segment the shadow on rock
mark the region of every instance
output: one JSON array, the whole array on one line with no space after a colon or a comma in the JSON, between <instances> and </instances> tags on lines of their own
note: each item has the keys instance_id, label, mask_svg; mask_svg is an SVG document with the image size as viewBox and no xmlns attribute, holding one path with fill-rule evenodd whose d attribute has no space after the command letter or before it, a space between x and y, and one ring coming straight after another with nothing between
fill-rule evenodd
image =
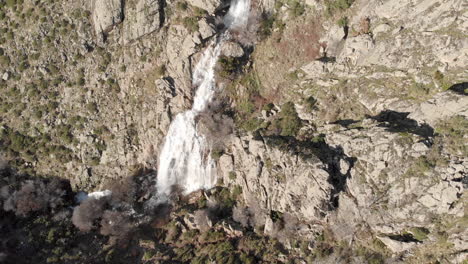
<instances>
[{"instance_id":1,"label":"shadow on rock","mask_svg":"<svg viewBox=\"0 0 468 264\"><path fill-rule=\"evenodd\" d=\"M462 95L468 95L468 82L464 82L462 83L456 84L450 87L448 90Z\"/></svg>"},{"instance_id":2,"label":"shadow on rock","mask_svg":"<svg viewBox=\"0 0 468 264\"><path fill-rule=\"evenodd\" d=\"M430 126L426 124L419 125L417 121L406 117L410 114L407 112L398 112L389 110L385 110L375 116L368 116L368 118L375 120L380 122L379 127L386 127L388 132L409 133L418 135L427 139L428 138L434 136L434 129Z\"/></svg>"}]
</instances>

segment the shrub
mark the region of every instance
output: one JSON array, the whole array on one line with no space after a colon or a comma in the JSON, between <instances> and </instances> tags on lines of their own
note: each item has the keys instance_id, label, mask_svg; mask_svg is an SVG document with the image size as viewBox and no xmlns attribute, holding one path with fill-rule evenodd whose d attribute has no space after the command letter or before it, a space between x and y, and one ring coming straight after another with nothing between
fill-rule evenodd
<instances>
[{"instance_id":1,"label":"shrub","mask_svg":"<svg viewBox=\"0 0 468 264\"><path fill-rule=\"evenodd\" d=\"M12 8L16 6L17 2L16 0L6 0L5 2L7 7Z\"/></svg>"},{"instance_id":2,"label":"shrub","mask_svg":"<svg viewBox=\"0 0 468 264\"><path fill-rule=\"evenodd\" d=\"M305 13L305 8L303 4L302 4L297 0L295 0L289 3L290 7L290 14L294 17L298 17Z\"/></svg>"},{"instance_id":3,"label":"shrub","mask_svg":"<svg viewBox=\"0 0 468 264\"><path fill-rule=\"evenodd\" d=\"M272 34L274 26L275 23L277 18L276 17L275 15L267 15L263 14L261 19L260 24L258 28L258 33L261 39L264 39L268 37Z\"/></svg>"},{"instance_id":4,"label":"shrub","mask_svg":"<svg viewBox=\"0 0 468 264\"><path fill-rule=\"evenodd\" d=\"M192 33L198 31L199 29L198 21L196 17L185 17L183 20L183 24L185 28L186 28Z\"/></svg>"},{"instance_id":5,"label":"shrub","mask_svg":"<svg viewBox=\"0 0 468 264\"><path fill-rule=\"evenodd\" d=\"M435 71L434 75L434 79L438 81L442 81L444 79L444 75L438 70L436 71Z\"/></svg>"},{"instance_id":6,"label":"shrub","mask_svg":"<svg viewBox=\"0 0 468 264\"><path fill-rule=\"evenodd\" d=\"M427 228L419 227L414 227L410 229L410 233L412 234L413 238L419 241L423 241L423 240L427 239L429 233L430 233L428 229Z\"/></svg>"},{"instance_id":7,"label":"shrub","mask_svg":"<svg viewBox=\"0 0 468 264\"><path fill-rule=\"evenodd\" d=\"M223 149L219 149L217 148L218 149L213 149L211 153L211 157L215 160L219 160L220 157L224 154L224 150Z\"/></svg>"},{"instance_id":8,"label":"shrub","mask_svg":"<svg viewBox=\"0 0 468 264\"><path fill-rule=\"evenodd\" d=\"M161 65L157 67L156 70L156 76L159 77L163 77L166 73L166 67L165 65Z\"/></svg>"},{"instance_id":9,"label":"shrub","mask_svg":"<svg viewBox=\"0 0 468 264\"><path fill-rule=\"evenodd\" d=\"M238 59L232 57L228 57L223 55L219 57L218 62L218 63L221 68L219 75L224 78L228 78L232 76L232 75L236 73L239 66L239 62Z\"/></svg>"},{"instance_id":10,"label":"shrub","mask_svg":"<svg viewBox=\"0 0 468 264\"><path fill-rule=\"evenodd\" d=\"M337 25L340 27L347 27L349 22L348 17L344 16L346 17L342 17L337 21Z\"/></svg>"},{"instance_id":11,"label":"shrub","mask_svg":"<svg viewBox=\"0 0 468 264\"><path fill-rule=\"evenodd\" d=\"M334 13L338 11L342 11L347 9L350 8L354 1L355 0L327 0L326 3L326 8L328 15L332 15Z\"/></svg>"},{"instance_id":12,"label":"shrub","mask_svg":"<svg viewBox=\"0 0 468 264\"><path fill-rule=\"evenodd\" d=\"M317 100L312 96L311 96L307 98L304 103L305 103L306 109L311 112L312 111L317 110Z\"/></svg>"},{"instance_id":13,"label":"shrub","mask_svg":"<svg viewBox=\"0 0 468 264\"><path fill-rule=\"evenodd\" d=\"M11 62L9 56L7 55L0 55L0 64L3 65L7 65Z\"/></svg>"},{"instance_id":14,"label":"shrub","mask_svg":"<svg viewBox=\"0 0 468 264\"><path fill-rule=\"evenodd\" d=\"M291 102L287 102L289 103L286 103L282 106L281 111L279 115L280 120L279 124L281 129L281 135L284 136L296 136L297 133L301 127L301 120L298 116L293 103Z\"/></svg>"},{"instance_id":15,"label":"shrub","mask_svg":"<svg viewBox=\"0 0 468 264\"><path fill-rule=\"evenodd\" d=\"M199 18L202 17L206 16L208 13L207 11L201 8L197 7L193 7L193 9L195 17Z\"/></svg>"},{"instance_id":16,"label":"shrub","mask_svg":"<svg viewBox=\"0 0 468 264\"><path fill-rule=\"evenodd\" d=\"M98 112L98 108L96 103L94 102L90 102L92 103L88 103L86 107L87 110L92 113L96 113Z\"/></svg>"},{"instance_id":17,"label":"shrub","mask_svg":"<svg viewBox=\"0 0 468 264\"><path fill-rule=\"evenodd\" d=\"M179 2L177 2L176 7L176 8L180 10L185 11L188 9L188 5L187 2L183 1Z\"/></svg>"}]
</instances>

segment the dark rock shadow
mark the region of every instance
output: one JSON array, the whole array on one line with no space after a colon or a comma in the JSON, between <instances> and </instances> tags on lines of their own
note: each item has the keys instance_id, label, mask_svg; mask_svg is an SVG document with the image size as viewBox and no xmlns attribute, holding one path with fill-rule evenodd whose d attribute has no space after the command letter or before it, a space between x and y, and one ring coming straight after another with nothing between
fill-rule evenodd
<instances>
[{"instance_id":1,"label":"dark rock shadow","mask_svg":"<svg viewBox=\"0 0 468 264\"><path fill-rule=\"evenodd\" d=\"M316 59L319 61L325 63L335 63L336 61L336 57L329 57L326 55L323 56L323 57Z\"/></svg>"},{"instance_id":2,"label":"dark rock shadow","mask_svg":"<svg viewBox=\"0 0 468 264\"><path fill-rule=\"evenodd\" d=\"M333 124L335 124L339 125L348 129L350 125L355 124L361 121L357 120L349 119L344 119L342 120L338 120L334 122L330 123Z\"/></svg>"},{"instance_id":3,"label":"dark rock shadow","mask_svg":"<svg viewBox=\"0 0 468 264\"><path fill-rule=\"evenodd\" d=\"M434 137L434 129L430 126L426 124L419 124L416 120L408 118L409 112L398 112L390 110L385 110L375 116L366 116L369 118L380 122L379 127L384 127L390 132L405 133L409 133L417 135L425 138Z\"/></svg>"},{"instance_id":4,"label":"dark rock shadow","mask_svg":"<svg viewBox=\"0 0 468 264\"><path fill-rule=\"evenodd\" d=\"M467 96L468 94L468 82L465 82L457 84L451 86L448 90L458 94Z\"/></svg>"}]
</instances>

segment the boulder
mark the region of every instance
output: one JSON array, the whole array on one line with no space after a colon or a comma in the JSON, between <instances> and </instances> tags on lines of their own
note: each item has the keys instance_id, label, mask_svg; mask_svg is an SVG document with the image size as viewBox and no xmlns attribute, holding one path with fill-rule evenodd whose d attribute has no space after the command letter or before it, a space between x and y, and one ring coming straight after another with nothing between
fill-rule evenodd
<instances>
[{"instance_id":1,"label":"boulder","mask_svg":"<svg viewBox=\"0 0 468 264\"><path fill-rule=\"evenodd\" d=\"M221 54L225 56L232 57L242 57L244 54L244 52L242 48L239 44L235 42L234 42L231 41L223 43L223 44L221 48Z\"/></svg>"},{"instance_id":2,"label":"boulder","mask_svg":"<svg viewBox=\"0 0 468 264\"><path fill-rule=\"evenodd\" d=\"M200 35L203 40L208 38L214 35L216 32L215 27L210 24L209 24L205 18L204 18L199 21L198 20L199 30Z\"/></svg>"},{"instance_id":3,"label":"boulder","mask_svg":"<svg viewBox=\"0 0 468 264\"><path fill-rule=\"evenodd\" d=\"M95 31L97 35L101 35L110 31L111 31L114 26L122 22L123 18L123 8L121 0L95 0L94 5L92 17L94 24Z\"/></svg>"}]
</instances>

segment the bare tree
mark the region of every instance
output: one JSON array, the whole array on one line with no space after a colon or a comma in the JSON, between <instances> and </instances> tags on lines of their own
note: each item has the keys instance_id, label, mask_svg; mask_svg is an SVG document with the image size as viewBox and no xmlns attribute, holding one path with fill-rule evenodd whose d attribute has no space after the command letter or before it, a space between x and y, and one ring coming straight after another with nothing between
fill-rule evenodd
<instances>
[{"instance_id":1,"label":"bare tree","mask_svg":"<svg viewBox=\"0 0 468 264\"><path fill-rule=\"evenodd\" d=\"M77 207L74 210L72 218L72 221L75 226L82 231L87 232L95 227L95 221L103 215L104 209L108 202L106 198L97 199L89 198L86 200Z\"/></svg>"}]
</instances>

